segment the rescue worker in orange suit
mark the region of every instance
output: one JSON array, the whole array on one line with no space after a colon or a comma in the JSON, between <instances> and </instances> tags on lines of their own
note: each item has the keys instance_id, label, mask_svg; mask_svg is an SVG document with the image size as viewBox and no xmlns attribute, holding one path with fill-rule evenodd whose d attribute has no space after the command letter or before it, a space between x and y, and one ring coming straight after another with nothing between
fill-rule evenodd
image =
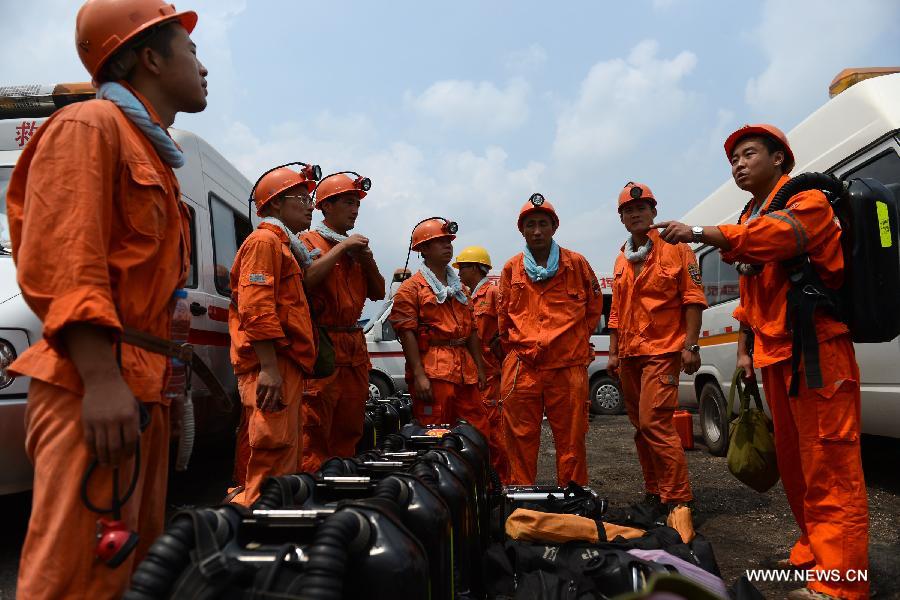
<instances>
[{"instance_id":1,"label":"rescue worker in orange suit","mask_svg":"<svg viewBox=\"0 0 900 600\"><path fill-rule=\"evenodd\" d=\"M450 266L453 255L452 243L457 229L456 223L437 217L422 221L413 230L410 249L421 254L424 264L412 277L402 282L393 298L392 310L389 319L401 342L406 360L406 379L412 396L414 417L422 424L450 424L462 417L488 438L489 426L480 391L485 388L486 378L471 300L456 273Z\"/></svg>"},{"instance_id":2,"label":"rescue worker in orange suit","mask_svg":"<svg viewBox=\"0 0 900 600\"><path fill-rule=\"evenodd\" d=\"M89 0L78 10L75 47L98 88L98 99L63 107L41 126L19 158L11 179L6 200L18 282L27 303L43 322L43 335L8 368L12 374L31 377L26 418L26 450L34 465L33 506L20 561L16 595L26 599L119 598L125 591L133 570L164 526L170 428L168 400L162 396L167 357L121 341L126 326L165 343L170 338L175 292L186 283L190 261L189 213L180 200L179 184L172 169L184 164L183 153L166 132L178 112L201 112L206 106L206 70L199 61L189 35L198 20L195 12L181 12L159 0ZM99 517L87 504L101 510L112 505L113 483L118 476L120 499L135 476L135 490L120 511L125 528L139 535L137 546L117 567L109 566L97 557Z\"/></svg>"},{"instance_id":3,"label":"rescue worker in orange suit","mask_svg":"<svg viewBox=\"0 0 900 600\"><path fill-rule=\"evenodd\" d=\"M587 260L580 254L560 247L553 238L559 226L559 219L552 205L540 194L533 194L519 212L518 227L526 242L525 251L511 258L501 272L498 320L501 343L506 353L502 366L501 385L502 419L512 485L531 485L535 483L542 418L546 414L553 434L556 450L557 481L562 487L571 481L583 485L587 483L585 440L589 407L586 362L590 354L589 339L602 314L603 300L599 283Z\"/></svg>"},{"instance_id":4,"label":"rescue worker in orange suit","mask_svg":"<svg viewBox=\"0 0 900 600\"><path fill-rule=\"evenodd\" d=\"M610 337L607 371L620 378L627 413L635 429L635 443L644 478L646 503L657 509L662 502L672 508L693 500L684 451L672 417L678 404L678 382L680 369L692 375L700 366L699 339L702 310L707 307L695 254L686 244L670 245L662 242L657 231L650 228L657 214L655 197L649 187L640 183L629 182L617 197L620 219L630 235L615 262L612 301L609 321Z\"/></svg>"},{"instance_id":5,"label":"rescue worker in orange suit","mask_svg":"<svg viewBox=\"0 0 900 600\"><path fill-rule=\"evenodd\" d=\"M506 482L508 478L508 465L502 435L500 396L500 367L502 360L502 349L500 345L497 316L498 290L496 284L487 277L492 267L490 257L486 249L480 246L468 246L460 252L452 266L458 270L461 282L471 290L470 296L472 301L478 335L481 343L481 355L485 367L486 385L482 398L489 425L488 441L490 449L492 466L502 482Z\"/></svg>"},{"instance_id":6,"label":"rescue worker in orange suit","mask_svg":"<svg viewBox=\"0 0 900 600\"><path fill-rule=\"evenodd\" d=\"M244 241L235 258L231 273L232 301L229 310L229 331L231 338L231 359L238 382L249 449L245 462L234 470L244 472L243 488L231 500L248 507L258 499L262 483L269 477L295 472L303 450L301 437L302 417L301 399L304 379L312 372L316 358L316 343L303 285L303 265L308 265L312 259L296 234L310 224L313 202L310 194L316 184L305 173L282 167L265 173L257 183L252 194L261 223ZM238 460L245 460L238 451Z\"/></svg>"},{"instance_id":7,"label":"rescue worker in orange suit","mask_svg":"<svg viewBox=\"0 0 900 600\"><path fill-rule=\"evenodd\" d=\"M382 300L385 295L385 281L379 271L367 238L359 234L348 234L356 225L361 199L365 198L369 180L358 175L353 180L345 173L337 173L321 179L315 192L315 206L324 214L324 222L301 237L308 250L318 254L307 271L305 281L310 307L316 326L325 330L333 344L335 353L335 372L326 378L307 380L303 400L304 419L303 430L304 452L300 471L315 472L324 460L332 456L353 456L358 442L362 435L370 365L365 338L358 323L366 300Z\"/></svg>"},{"instance_id":8,"label":"rescue worker in orange suit","mask_svg":"<svg viewBox=\"0 0 900 600\"><path fill-rule=\"evenodd\" d=\"M764 124L741 127L727 138L724 147L736 185L753 196L736 225L693 226L675 222L658 223L661 238L672 243L694 241L719 247L725 261L738 263L740 276L740 302L733 316L741 323L736 360L748 379L754 377L754 367L761 368L765 395L773 418L778 466L785 491L801 535L780 566L840 572L842 581L814 580L787 596L792 599L837 597L852 600L868 597L868 583L844 576L850 570L867 570L868 506L860 452L860 403L859 370L847 327L830 313L820 309L814 314L822 387L810 389L806 384L807 365L804 359L797 377L798 393L791 396L792 370L792 335L787 319L788 271L779 262L805 254L826 287L837 290L845 275L839 227L827 198L819 191L800 192L789 199L784 209L768 213L765 209L787 180L795 161L786 136L774 126ZM753 353L748 352L748 337L753 336Z\"/></svg>"}]
</instances>

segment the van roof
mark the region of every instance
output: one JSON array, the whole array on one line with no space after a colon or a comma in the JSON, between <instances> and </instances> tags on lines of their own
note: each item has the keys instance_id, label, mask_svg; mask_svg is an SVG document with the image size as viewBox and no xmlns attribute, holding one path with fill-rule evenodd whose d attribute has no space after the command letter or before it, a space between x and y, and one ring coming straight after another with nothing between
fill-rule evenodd
<instances>
[{"instance_id":1,"label":"van roof","mask_svg":"<svg viewBox=\"0 0 900 600\"><path fill-rule=\"evenodd\" d=\"M831 99L788 133L788 139L796 159L795 174L810 171L827 171L871 144L900 129L900 74L890 74L862 81ZM737 221L739 212L750 197L730 179L684 215L682 221L688 223L715 224ZM723 156L723 172L727 164Z\"/></svg>"}]
</instances>

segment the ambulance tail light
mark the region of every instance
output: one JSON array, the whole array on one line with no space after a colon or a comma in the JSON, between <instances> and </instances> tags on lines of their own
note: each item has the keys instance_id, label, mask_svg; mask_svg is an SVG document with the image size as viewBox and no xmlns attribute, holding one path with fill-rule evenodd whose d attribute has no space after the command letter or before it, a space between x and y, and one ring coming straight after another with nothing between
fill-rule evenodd
<instances>
[{"instance_id":1,"label":"ambulance tail light","mask_svg":"<svg viewBox=\"0 0 900 600\"><path fill-rule=\"evenodd\" d=\"M874 67L870 68L848 68L843 70L835 76L829 87L829 97L833 98L850 87L864 80L884 75L900 73L900 67Z\"/></svg>"},{"instance_id":2,"label":"ambulance tail light","mask_svg":"<svg viewBox=\"0 0 900 600\"><path fill-rule=\"evenodd\" d=\"M47 117L60 108L69 104L94 98L96 94L95 88L89 83L64 83L55 85L36 84L0 86L0 119L34 118Z\"/></svg>"}]
</instances>

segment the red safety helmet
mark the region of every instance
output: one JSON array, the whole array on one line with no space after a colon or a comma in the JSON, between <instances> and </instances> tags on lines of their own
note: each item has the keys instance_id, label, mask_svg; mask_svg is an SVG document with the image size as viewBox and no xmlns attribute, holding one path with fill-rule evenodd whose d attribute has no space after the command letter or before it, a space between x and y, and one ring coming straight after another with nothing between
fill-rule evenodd
<instances>
[{"instance_id":1,"label":"red safety helmet","mask_svg":"<svg viewBox=\"0 0 900 600\"><path fill-rule=\"evenodd\" d=\"M735 147L740 140L748 136L758 135L772 138L779 142L784 148L785 156L783 167L783 173L789 173L795 165L795 159L785 134L778 128L769 124L747 124L732 133L726 140L724 144L726 158L730 161Z\"/></svg>"},{"instance_id":2,"label":"red safety helmet","mask_svg":"<svg viewBox=\"0 0 900 600\"><path fill-rule=\"evenodd\" d=\"M541 211L549 214L553 223L555 230L559 225L559 219L551 203L545 199L543 195L539 193L534 193L524 205L520 211L517 222L519 231L523 231L523 220L530 214Z\"/></svg>"},{"instance_id":3,"label":"red safety helmet","mask_svg":"<svg viewBox=\"0 0 900 600\"><path fill-rule=\"evenodd\" d=\"M263 174L254 187L251 196L256 206L257 215L260 216L263 206L279 195L295 187L304 186L308 194L312 194L316 187L316 173L322 172L317 165L306 165L298 172L284 166L277 167Z\"/></svg>"},{"instance_id":4,"label":"red safety helmet","mask_svg":"<svg viewBox=\"0 0 900 600\"><path fill-rule=\"evenodd\" d=\"M351 193L356 195L360 200L366 196L371 187L371 181L368 177L364 177L353 171L344 171L325 176L319 183L315 191L315 208L320 209L322 204L331 197L346 193ZM351 179L348 175L355 175L356 179Z\"/></svg>"},{"instance_id":5,"label":"red safety helmet","mask_svg":"<svg viewBox=\"0 0 900 600\"><path fill-rule=\"evenodd\" d=\"M444 237L449 237L451 241L456 239L456 234L458 230L458 224L441 217L433 217L425 220L418 223L412 232L411 247L412 251L417 251L421 245L431 240Z\"/></svg>"},{"instance_id":6,"label":"red safety helmet","mask_svg":"<svg viewBox=\"0 0 900 600\"><path fill-rule=\"evenodd\" d=\"M76 46L80 59L91 76L95 78L112 55L135 37L153 27L169 21L178 20L188 33L192 32L198 20L197 14L192 11L176 12L174 4L168 4L162 0L87 0L80 9L76 18Z\"/></svg>"},{"instance_id":7,"label":"red safety helmet","mask_svg":"<svg viewBox=\"0 0 900 600\"><path fill-rule=\"evenodd\" d=\"M650 188L644 184L632 182L629 181L620 193L618 199L618 210L621 214L622 207L628 203L640 200L645 200L650 202L651 206L655 207L657 202Z\"/></svg>"}]
</instances>

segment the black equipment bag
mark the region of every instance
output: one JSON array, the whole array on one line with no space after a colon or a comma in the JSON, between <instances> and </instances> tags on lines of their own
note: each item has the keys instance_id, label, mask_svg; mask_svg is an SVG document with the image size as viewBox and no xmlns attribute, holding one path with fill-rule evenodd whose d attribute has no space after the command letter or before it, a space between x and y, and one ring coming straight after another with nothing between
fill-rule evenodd
<instances>
[{"instance_id":1,"label":"black equipment bag","mask_svg":"<svg viewBox=\"0 0 900 600\"><path fill-rule=\"evenodd\" d=\"M826 195L841 226L841 243L844 262L844 281L841 289L833 290L823 284L806 254L784 261L783 266L788 271L791 285L787 300L788 322L793 332L793 351L790 396L798 394L800 364L803 359L807 387L811 389L821 388L823 384L819 362L818 344L813 317L817 309L824 309L847 324L853 341L859 343L876 343L889 341L900 335L900 197L900 186L891 183L889 187L872 178L852 179L845 183L829 173L803 173L793 178L782 187L762 214L783 210L791 197L804 191L819 190Z\"/></svg>"}]
</instances>

